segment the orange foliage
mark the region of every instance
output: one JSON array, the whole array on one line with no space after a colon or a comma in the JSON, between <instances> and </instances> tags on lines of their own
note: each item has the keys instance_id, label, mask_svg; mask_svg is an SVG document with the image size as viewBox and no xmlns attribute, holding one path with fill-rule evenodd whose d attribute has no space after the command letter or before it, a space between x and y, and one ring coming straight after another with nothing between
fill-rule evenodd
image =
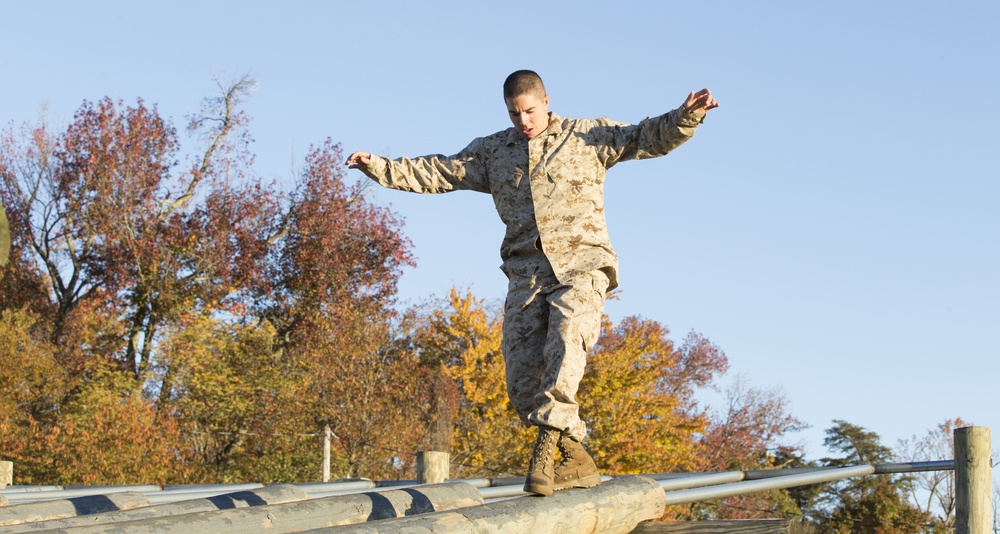
<instances>
[{"instance_id":1,"label":"orange foliage","mask_svg":"<svg viewBox=\"0 0 1000 534\"><path fill-rule=\"evenodd\" d=\"M178 431L176 423L160 414L142 397L132 392L132 380L114 370L91 364L86 372L90 377L85 381L60 359L58 346L51 342L35 316L22 311L6 310L0 316L0 448L6 457L17 464L16 478L18 484L130 484L178 481L184 478L185 470L176 450Z\"/></svg>"},{"instance_id":2,"label":"orange foliage","mask_svg":"<svg viewBox=\"0 0 1000 534\"><path fill-rule=\"evenodd\" d=\"M698 407L693 395L697 387L704 386L726 369L727 361L723 352L698 336L692 335L679 351L667 337L669 330L657 322L628 317L615 327L606 322L600 339L589 359L578 397L582 414L590 429L588 447L602 472L608 474L626 474L686 471L698 466L695 434L703 431L708 423L704 410Z\"/></svg>"}]
</instances>

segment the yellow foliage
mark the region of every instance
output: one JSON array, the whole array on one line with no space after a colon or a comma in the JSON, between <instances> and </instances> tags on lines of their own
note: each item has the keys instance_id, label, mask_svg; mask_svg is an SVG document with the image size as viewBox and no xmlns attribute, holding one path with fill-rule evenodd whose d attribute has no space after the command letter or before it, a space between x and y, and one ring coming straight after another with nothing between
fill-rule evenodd
<instances>
[{"instance_id":1,"label":"yellow foliage","mask_svg":"<svg viewBox=\"0 0 1000 534\"><path fill-rule=\"evenodd\" d=\"M431 312L415 334L415 340L424 361L441 365L445 373L458 385L459 397L458 408L453 429L454 448L452 452L457 464L455 476L516 476L523 473L531 440L530 430L521 423L507 399L504 363L501 348L502 322L498 317L487 312L482 300L476 298L469 292L462 296L453 288L445 304Z\"/></svg>"},{"instance_id":2,"label":"yellow foliage","mask_svg":"<svg viewBox=\"0 0 1000 534\"><path fill-rule=\"evenodd\" d=\"M17 464L17 483L22 484L132 484L183 481L186 471L175 447L178 435L176 424L156 411L137 391L132 379L112 366L91 365L85 378L71 374L63 362L58 361L57 347L49 341L33 315L7 309L0 317L0 450Z\"/></svg>"},{"instance_id":3,"label":"yellow foliage","mask_svg":"<svg viewBox=\"0 0 1000 534\"><path fill-rule=\"evenodd\" d=\"M676 349L668 337L668 329L657 322L628 318L615 327L605 320L600 340L590 357L577 399L590 432L586 444L604 474L650 473L689 470L698 465L695 435L704 431L708 420L693 400L692 389L725 368L725 355ZM501 345L502 323L498 313L489 313L483 302L467 291L464 295L453 289L446 301L428 313L413 337L424 362L441 365L445 373L458 385L459 401L454 426L454 454L462 476L518 476L524 473L535 431L520 423L507 398Z\"/></svg>"},{"instance_id":4,"label":"yellow foliage","mask_svg":"<svg viewBox=\"0 0 1000 534\"><path fill-rule=\"evenodd\" d=\"M582 416L590 428L588 446L602 472L606 474L627 474L684 471L696 465L694 433L703 431L707 422L705 415L694 409L693 401L680 397L670 383L674 368L680 364L681 356L667 336L670 331L656 322L627 318L615 328L605 323L600 341L589 359L578 397Z\"/></svg>"}]
</instances>

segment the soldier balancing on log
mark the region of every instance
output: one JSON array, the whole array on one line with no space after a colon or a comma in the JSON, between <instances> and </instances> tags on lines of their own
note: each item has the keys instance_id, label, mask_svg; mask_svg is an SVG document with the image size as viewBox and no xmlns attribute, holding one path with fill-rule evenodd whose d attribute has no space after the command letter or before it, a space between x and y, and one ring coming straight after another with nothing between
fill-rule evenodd
<instances>
[{"instance_id":1,"label":"soldier balancing on log","mask_svg":"<svg viewBox=\"0 0 1000 534\"><path fill-rule=\"evenodd\" d=\"M351 154L346 163L385 187L420 193L445 193L461 189L491 194L506 231L500 250L502 269L509 281L504 313L502 346L509 400L522 420L539 428L524 491L547 496L559 489L596 486L601 480L594 462L582 445L587 429L580 416L576 396L586 363L586 353L598 338L606 293L618 286L617 257L609 241L604 211L604 183L607 169L621 161L663 156L690 139L708 111L719 105L708 89L690 93L680 108L631 126L606 119L567 119L548 111L550 99L539 76L534 71L520 70L510 74L503 84L503 96L513 127L474 140L457 154L390 159L362 151ZM555 461L556 449L562 454L558 465Z\"/></svg>"}]
</instances>

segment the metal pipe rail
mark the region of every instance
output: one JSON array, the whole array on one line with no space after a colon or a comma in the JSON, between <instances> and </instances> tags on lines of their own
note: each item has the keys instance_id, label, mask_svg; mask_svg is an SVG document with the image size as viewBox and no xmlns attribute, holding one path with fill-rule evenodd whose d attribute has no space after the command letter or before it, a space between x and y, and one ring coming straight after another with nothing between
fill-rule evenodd
<instances>
[{"instance_id":1,"label":"metal pipe rail","mask_svg":"<svg viewBox=\"0 0 1000 534\"><path fill-rule=\"evenodd\" d=\"M825 482L862 475L875 474L892 474L931 471L954 470L954 460L867 465L863 466L799 468L719 472L713 473L681 473L642 475L658 481L667 494L668 504L686 503L773 489L779 489ZM485 500L514 497L525 495L519 484L497 487L481 488L480 492ZM673 493L677 499L693 499L674 502L669 502ZM602 481L609 481L612 477L602 476ZM710 488L699 492L694 488ZM680 493L681 489L691 493ZM762 483L748 484L753 481Z\"/></svg>"},{"instance_id":2,"label":"metal pipe rail","mask_svg":"<svg viewBox=\"0 0 1000 534\"><path fill-rule=\"evenodd\" d=\"M657 481L667 493L668 498L702 500L772 489L780 489L831 481L854 476L873 474L893 474L929 471L954 470L954 460L942 461L878 464L864 466L795 468L704 473L678 473L643 475ZM37 492L29 487L14 487L0 491L12 504L16 504L89 495L95 495L129 491L140 491L154 504L168 503L264 487L263 484L255 484L104 486L69 486L63 489L58 486L47 486ZM378 488L402 488L416 486L416 481L408 480L374 482L366 479L338 482L294 484L309 495L309 499L366 492ZM522 488L523 480L519 478L475 478L451 480L467 483L477 488L485 500L502 499L526 495ZM748 484L748 482L764 482L769 480L774 482L759 484ZM612 480L611 476L602 476L602 481ZM696 488L715 488L710 490L695 491ZM689 492L671 496L683 490Z\"/></svg>"}]
</instances>

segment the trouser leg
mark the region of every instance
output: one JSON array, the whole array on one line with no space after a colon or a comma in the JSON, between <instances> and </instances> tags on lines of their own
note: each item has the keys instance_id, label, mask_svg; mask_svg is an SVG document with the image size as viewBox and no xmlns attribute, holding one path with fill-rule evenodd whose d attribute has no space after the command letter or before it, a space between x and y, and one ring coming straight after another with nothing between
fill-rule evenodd
<instances>
[{"instance_id":1,"label":"trouser leg","mask_svg":"<svg viewBox=\"0 0 1000 534\"><path fill-rule=\"evenodd\" d=\"M508 395L518 414L532 424L555 428L578 440L583 440L587 428L580 418L576 396L586 363L586 354L598 338L608 280L601 271L581 275L564 284L555 280L554 276L512 281L505 312L503 348L507 365Z\"/></svg>"},{"instance_id":2,"label":"trouser leg","mask_svg":"<svg viewBox=\"0 0 1000 534\"><path fill-rule=\"evenodd\" d=\"M545 287L558 283L554 276L550 273L546 275L526 277L511 277L505 307L502 337L502 352L504 357L507 391L509 400L522 421L528 425L530 414L535 410L535 397L540 388L542 374L544 367L543 357L548 327L548 308L543 292Z\"/></svg>"}]
</instances>

